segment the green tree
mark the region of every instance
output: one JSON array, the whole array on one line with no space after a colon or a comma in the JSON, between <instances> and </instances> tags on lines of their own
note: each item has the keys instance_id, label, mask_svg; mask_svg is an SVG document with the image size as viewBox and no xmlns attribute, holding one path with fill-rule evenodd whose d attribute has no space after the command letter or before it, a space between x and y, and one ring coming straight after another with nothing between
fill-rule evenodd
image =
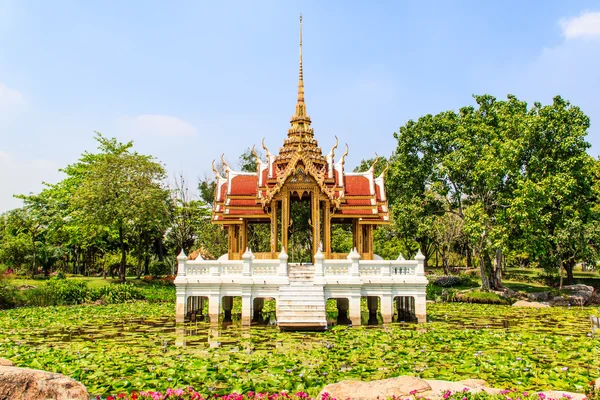
<instances>
[{"instance_id":1,"label":"green tree","mask_svg":"<svg viewBox=\"0 0 600 400\"><path fill-rule=\"evenodd\" d=\"M99 144L99 153L93 154L85 152L73 168L86 170L74 194L71 202L77 211L78 217L92 225L98 225L112 228L117 232L119 248L121 255L119 276L121 281L125 282L127 253L129 245L129 238L139 226L165 220L168 213L168 191L164 185L165 171L162 165L149 156L132 151L133 142L121 143L114 138L108 139L98 133L96 139Z\"/></svg>"},{"instance_id":2,"label":"green tree","mask_svg":"<svg viewBox=\"0 0 600 400\"><path fill-rule=\"evenodd\" d=\"M475 96L478 107L465 107L456 112L452 111L422 117L417 122L409 121L395 136L398 141L395 164L392 170L394 193L401 194L395 205L396 210L404 211L407 205L415 203L418 207L412 215L418 216L430 226L434 221L426 221L428 216L442 215L449 211L464 220L464 229L470 244L478 255L482 278L482 287L488 289L501 288L501 251L505 243L505 210L519 172L520 152L523 146L522 133L527 121L527 105L510 95L506 101L497 101L493 96ZM431 241L432 233L425 229L425 237ZM419 240L422 249L427 240Z\"/></svg>"},{"instance_id":3,"label":"green tree","mask_svg":"<svg viewBox=\"0 0 600 400\"><path fill-rule=\"evenodd\" d=\"M510 206L506 213L518 224L520 232L524 239L522 243L533 259L546 269L558 271L562 268L566 271L569 284L573 283L573 268L578 261L592 262L596 258L598 239L598 211L595 207L598 203L598 193L594 192L596 161L586 153L590 145L585 139L589 125L589 118L579 109L560 97L555 97L552 104L543 106L537 102L529 113L529 123L522 133L526 146L523 150L521 162L521 171Z\"/></svg>"}]
</instances>

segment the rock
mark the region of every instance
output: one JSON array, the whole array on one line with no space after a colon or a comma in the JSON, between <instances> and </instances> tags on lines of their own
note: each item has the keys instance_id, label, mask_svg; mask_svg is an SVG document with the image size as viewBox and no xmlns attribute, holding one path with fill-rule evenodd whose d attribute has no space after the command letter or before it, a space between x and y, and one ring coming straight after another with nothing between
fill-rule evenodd
<instances>
[{"instance_id":1,"label":"rock","mask_svg":"<svg viewBox=\"0 0 600 400\"><path fill-rule=\"evenodd\" d=\"M513 304L513 307L523 307L538 308L542 308L549 307L549 305L543 303L530 301L520 300Z\"/></svg>"},{"instance_id":2,"label":"rock","mask_svg":"<svg viewBox=\"0 0 600 400\"><path fill-rule=\"evenodd\" d=\"M519 293L509 288L505 288L502 292L499 293L500 295L501 296L508 299L513 299L519 297Z\"/></svg>"},{"instance_id":3,"label":"rock","mask_svg":"<svg viewBox=\"0 0 600 400\"><path fill-rule=\"evenodd\" d=\"M0 366L10 366L8 367L14 366L14 364L13 362L9 360L4 358L0 358Z\"/></svg>"},{"instance_id":4,"label":"rock","mask_svg":"<svg viewBox=\"0 0 600 400\"><path fill-rule=\"evenodd\" d=\"M16 286L17 290L26 290L35 289L38 287L31 285L25 284L21 284L23 285Z\"/></svg>"},{"instance_id":5,"label":"rock","mask_svg":"<svg viewBox=\"0 0 600 400\"><path fill-rule=\"evenodd\" d=\"M393 396L399 397L410 396L411 392L416 393L431 391L430 385L425 380L410 376L402 376L400 377L392 378L367 382L352 380L348 380L326 386L322 389L317 398L321 400L323 393L328 393L332 398L339 399L361 399L363 400L380 398L381 399L389 398Z\"/></svg>"},{"instance_id":6,"label":"rock","mask_svg":"<svg viewBox=\"0 0 600 400\"><path fill-rule=\"evenodd\" d=\"M585 305L592 296L594 292L594 288L590 286L582 284L577 284L573 285L568 285L563 287L563 291L565 293L570 305Z\"/></svg>"},{"instance_id":7,"label":"rock","mask_svg":"<svg viewBox=\"0 0 600 400\"><path fill-rule=\"evenodd\" d=\"M9 366L0 366L0 399L23 400L89 400L89 395L86 388L80 383L70 378L60 374L25 368L20 368Z\"/></svg>"},{"instance_id":8,"label":"rock","mask_svg":"<svg viewBox=\"0 0 600 400\"><path fill-rule=\"evenodd\" d=\"M442 400L446 391L453 393L467 391L471 393L484 392L492 396L501 394L502 389L488 387L487 381L477 379L469 379L457 382L438 380L424 380L409 376L401 376L401 377L365 382L350 380L328 385L324 387L317 398L321 399L323 394L327 393L333 398L342 400L349 399L382 399L394 396L402 398L425 398L429 400ZM573 400L583 400L586 395L559 391L544 391L546 398L561 399L564 395ZM596 381L596 387L600 386L600 377ZM417 396L408 397L413 394Z\"/></svg>"},{"instance_id":9,"label":"rock","mask_svg":"<svg viewBox=\"0 0 600 400\"><path fill-rule=\"evenodd\" d=\"M532 301L538 302L549 301L551 297L550 293L546 292L537 292L533 293L529 293L527 294L527 298Z\"/></svg>"},{"instance_id":10,"label":"rock","mask_svg":"<svg viewBox=\"0 0 600 400\"><path fill-rule=\"evenodd\" d=\"M566 297L557 296L557 297L552 298L549 302L550 305L553 306L567 306L571 305L569 299Z\"/></svg>"},{"instance_id":11,"label":"rock","mask_svg":"<svg viewBox=\"0 0 600 400\"><path fill-rule=\"evenodd\" d=\"M422 393L421 396L432 400L443 398L443 394L447 391L456 392L461 392L468 388L468 392L474 393L485 392L491 395L495 395L500 393L501 389L490 388L484 380L474 379L467 379L459 382L455 382L440 380L425 380L431 387L431 391Z\"/></svg>"}]
</instances>

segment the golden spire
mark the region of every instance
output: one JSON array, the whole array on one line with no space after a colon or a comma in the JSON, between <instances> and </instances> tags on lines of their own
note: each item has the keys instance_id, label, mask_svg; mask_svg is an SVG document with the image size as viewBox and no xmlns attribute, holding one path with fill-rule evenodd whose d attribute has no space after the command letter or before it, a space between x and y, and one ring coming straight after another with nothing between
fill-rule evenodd
<instances>
[{"instance_id":1,"label":"golden spire","mask_svg":"<svg viewBox=\"0 0 600 400\"><path fill-rule=\"evenodd\" d=\"M300 25L299 46L300 50L299 57L299 71L298 92L298 96L295 114L292 119L292 122L297 121L301 121L310 124L310 119L306 112L306 107L304 101L304 89L303 74L302 51L302 14L300 14Z\"/></svg>"},{"instance_id":2,"label":"golden spire","mask_svg":"<svg viewBox=\"0 0 600 400\"><path fill-rule=\"evenodd\" d=\"M302 14L300 14L299 45L299 67L298 96L294 114L290 119L291 126L288 130L288 137L284 142L284 144L279 153L276 160L277 165L283 165L289 161L298 152L302 152L308 155L309 158L319 165L319 168L327 163L317 142L314 138L314 131L310 126L312 121L306 111L306 106L304 96L302 40Z\"/></svg>"},{"instance_id":3,"label":"golden spire","mask_svg":"<svg viewBox=\"0 0 600 400\"><path fill-rule=\"evenodd\" d=\"M299 59L299 72L298 93L298 102L304 102L304 91L303 76L302 53L302 14L300 14L300 39L299 44L300 48Z\"/></svg>"}]
</instances>

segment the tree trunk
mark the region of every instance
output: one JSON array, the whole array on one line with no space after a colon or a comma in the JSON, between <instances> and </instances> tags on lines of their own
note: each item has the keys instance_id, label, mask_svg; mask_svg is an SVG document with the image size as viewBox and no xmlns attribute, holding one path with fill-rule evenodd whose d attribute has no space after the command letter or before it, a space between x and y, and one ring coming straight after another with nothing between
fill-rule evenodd
<instances>
[{"instance_id":1,"label":"tree trunk","mask_svg":"<svg viewBox=\"0 0 600 400\"><path fill-rule=\"evenodd\" d=\"M575 260L571 259L569 260L563 264L567 275L567 284L571 286L574 282L573 271L575 264Z\"/></svg>"},{"instance_id":2,"label":"tree trunk","mask_svg":"<svg viewBox=\"0 0 600 400\"><path fill-rule=\"evenodd\" d=\"M149 275L149 271L150 257L149 255L146 255L144 262L144 274L145 276Z\"/></svg>"},{"instance_id":3,"label":"tree trunk","mask_svg":"<svg viewBox=\"0 0 600 400\"><path fill-rule=\"evenodd\" d=\"M33 254L32 265L31 278L33 279L35 278L36 266L36 251L35 238L33 235L32 237Z\"/></svg>"},{"instance_id":4,"label":"tree trunk","mask_svg":"<svg viewBox=\"0 0 600 400\"><path fill-rule=\"evenodd\" d=\"M125 283L126 277L126 260L127 262L126 253L126 247L124 239L123 231L122 227L119 227L119 234L121 253L121 258L119 272L120 283Z\"/></svg>"},{"instance_id":5,"label":"tree trunk","mask_svg":"<svg viewBox=\"0 0 600 400\"><path fill-rule=\"evenodd\" d=\"M499 290L503 288L501 281L501 268L496 269L492 262L491 258L488 252L484 250L480 255L480 267L482 283L482 289L489 290Z\"/></svg>"},{"instance_id":6,"label":"tree trunk","mask_svg":"<svg viewBox=\"0 0 600 400\"><path fill-rule=\"evenodd\" d=\"M469 270L472 268L472 264L471 251L470 247L467 245L465 246L466 264L466 269Z\"/></svg>"},{"instance_id":7,"label":"tree trunk","mask_svg":"<svg viewBox=\"0 0 600 400\"><path fill-rule=\"evenodd\" d=\"M445 275L449 275L450 274L449 267L449 259L448 252L443 251L441 255L442 257L442 262L443 270Z\"/></svg>"}]
</instances>

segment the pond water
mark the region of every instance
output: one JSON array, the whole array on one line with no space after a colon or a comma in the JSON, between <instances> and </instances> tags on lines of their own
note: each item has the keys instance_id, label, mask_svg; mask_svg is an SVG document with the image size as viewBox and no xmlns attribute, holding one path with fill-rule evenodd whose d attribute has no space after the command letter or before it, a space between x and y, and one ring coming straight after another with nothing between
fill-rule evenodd
<instances>
[{"instance_id":1,"label":"pond water","mask_svg":"<svg viewBox=\"0 0 600 400\"><path fill-rule=\"evenodd\" d=\"M177 325L174 321L173 304L130 304L126 305L64 307L12 310L0 313L0 357L7 357L19 365L64 373L83 382L93 394L107 395L125 391L192 386L208 393L225 393L233 391L256 391L305 390L314 395L326 384L346 379L372 380L402 375L416 375L426 378L454 380L479 377L498 387L517 387L529 390L552 388L577 391L600 374L600 339L591 336L589 316L598 313L594 308L548 309L520 309L504 306L453 304L428 304L428 324L400 323L349 328L345 325L332 325L327 332L282 332L275 326L267 324L241 327L236 317L232 323L210 324L202 321ZM273 322L273 315L266 313L263 319ZM336 315L329 314L333 323Z\"/></svg>"}]
</instances>

